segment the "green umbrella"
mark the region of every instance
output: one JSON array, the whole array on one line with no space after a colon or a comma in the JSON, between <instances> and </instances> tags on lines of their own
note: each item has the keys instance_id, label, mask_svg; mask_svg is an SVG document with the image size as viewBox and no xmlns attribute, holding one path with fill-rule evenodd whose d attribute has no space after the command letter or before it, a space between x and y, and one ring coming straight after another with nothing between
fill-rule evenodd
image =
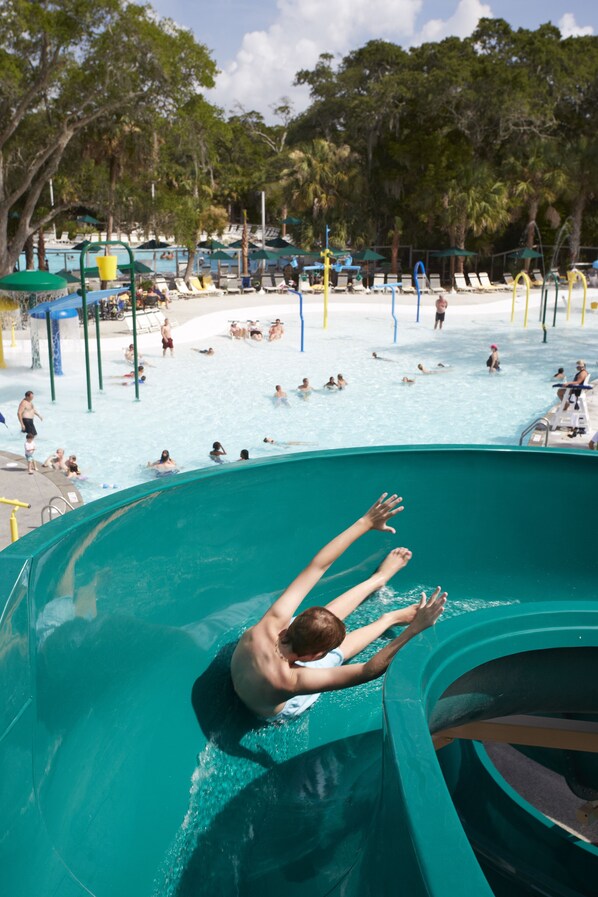
<instances>
[{"instance_id":1,"label":"green umbrella","mask_svg":"<svg viewBox=\"0 0 598 897\"><path fill-rule=\"evenodd\" d=\"M288 242L280 236L276 237L276 238L266 241L266 246L273 248L285 248L289 246Z\"/></svg>"},{"instance_id":2,"label":"green umbrella","mask_svg":"<svg viewBox=\"0 0 598 897\"><path fill-rule=\"evenodd\" d=\"M292 216L288 216L280 222L284 225L296 226L302 223L302 219Z\"/></svg>"},{"instance_id":3,"label":"green umbrella","mask_svg":"<svg viewBox=\"0 0 598 897\"><path fill-rule=\"evenodd\" d=\"M279 253L271 250L260 249L254 252L251 252L250 256L252 260L277 261L280 257Z\"/></svg>"},{"instance_id":4,"label":"green umbrella","mask_svg":"<svg viewBox=\"0 0 598 897\"><path fill-rule=\"evenodd\" d=\"M153 250L170 248L170 244L166 242L154 239L152 239L137 246L136 249L141 250Z\"/></svg>"},{"instance_id":5,"label":"green umbrella","mask_svg":"<svg viewBox=\"0 0 598 897\"><path fill-rule=\"evenodd\" d=\"M385 256L370 249L366 249L356 253L353 257L354 261L365 262L384 260Z\"/></svg>"},{"instance_id":6,"label":"green umbrella","mask_svg":"<svg viewBox=\"0 0 598 897\"><path fill-rule=\"evenodd\" d=\"M67 281L62 277L43 271L37 271L27 270L15 272L0 278L0 290L14 292L36 293L41 292L51 292L65 289L67 285Z\"/></svg>"},{"instance_id":7,"label":"green umbrella","mask_svg":"<svg viewBox=\"0 0 598 897\"><path fill-rule=\"evenodd\" d=\"M99 220L91 216L86 215L76 217L77 222L95 226L100 224Z\"/></svg>"},{"instance_id":8,"label":"green umbrella","mask_svg":"<svg viewBox=\"0 0 598 897\"><path fill-rule=\"evenodd\" d=\"M210 260L225 261L234 261L234 256L229 253L225 252L221 250L217 250L210 253Z\"/></svg>"},{"instance_id":9,"label":"green umbrella","mask_svg":"<svg viewBox=\"0 0 598 897\"><path fill-rule=\"evenodd\" d=\"M220 250L226 248L225 244L215 239L201 241L198 245L198 248L210 250Z\"/></svg>"},{"instance_id":10,"label":"green umbrella","mask_svg":"<svg viewBox=\"0 0 598 897\"><path fill-rule=\"evenodd\" d=\"M295 246L291 244L285 244L285 246L278 249L278 254L282 256L299 255L305 255L305 251L300 248Z\"/></svg>"},{"instance_id":11,"label":"green umbrella","mask_svg":"<svg viewBox=\"0 0 598 897\"><path fill-rule=\"evenodd\" d=\"M87 249L87 247L91 245L91 241L87 240L83 240L72 247L73 250L81 251Z\"/></svg>"},{"instance_id":12,"label":"green umbrella","mask_svg":"<svg viewBox=\"0 0 598 897\"><path fill-rule=\"evenodd\" d=\"M79 283L80 281L80 274L76 274L65 269L63 269L57 272L57 276L62 277L68 284Z\"/></svg>"},{"instance_id":13,"label":"green umbrella","mask_svg":"<svg viewBox=\"0 0 598 897\"><path fill-rule=\"evenodd\" d=\"M135 260L133 264L133 270L135 274L152 274L154 273L152 268L142 262ZM126 263L118 265L120 271L126 274L130 274L131 265ZM95 269L86 269L86 274L90 271ZM90 274L87 276L95 276Z\"/></svg>"},{"instance_id":14,"label":"green umbrella","mask_svg":"<svg viewBox=\"0 0 598 897\"><path fill-rule=\"evenodd\" d=\"M475 256L478 253L464 249L453 247L448 249L430 252L430 255L438 258L461 257Z\"/></svg>"},{"instance_id":15,"label":"green umbrella","mask_svg":"<svg viewBox=\"0 0 598 897\"><path fill-rule=\"evenodd\" d=\"M227 249L242 249L242 240L240 239L228 244ZM251 241L248 241L248 249L251 250L256 249L256 250L260 248L259 245Z\"/></svg>"},{"instance_id":16,"label":"green umbrella","mask_svg":"<svg viewBox=\"0 0 598 897\"><path fill-rule=\"evenodd\" d=\"M543 254L532 249L526 248L512 252L508 254L512 257L518 259L534 259L543 258Z\"/></svg>"}]
</instances>

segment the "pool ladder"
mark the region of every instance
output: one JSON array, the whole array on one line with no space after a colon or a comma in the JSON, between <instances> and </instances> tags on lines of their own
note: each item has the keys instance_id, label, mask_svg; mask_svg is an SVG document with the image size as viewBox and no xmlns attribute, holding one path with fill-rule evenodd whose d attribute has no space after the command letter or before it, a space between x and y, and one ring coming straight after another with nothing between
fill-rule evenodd
<instances>
[{"instance_id":1,"label":"pool ladder","mask_svg":"<svg viewBox=\"0 0 598 897\"><path fill-rule=\"evenodd\" d=\"M74 510L74 506L61 495L56 495L51 498L47 504L41 510L41 522L42 526L46 522L45 515L47 511L47 522L59 516L63 516L68 510ZM64 506L62 508L56 505L55 502L62 502Z\"/></svg>"},{"instance_id":2,"label":"pool ladder","mask_svg":"<svg viewBox=\"0 0 598 897\"><path fill-rule=\"evenodd\" d=\"M529 433L538 428L540 424L544 425L543 429L544 435L544 446L548 446L548 440L550 425L549 419L545 416L541 416L528 425L521 433L519 439L519 446L522 446L525 438Z\"/></svg>"}]
</instances>

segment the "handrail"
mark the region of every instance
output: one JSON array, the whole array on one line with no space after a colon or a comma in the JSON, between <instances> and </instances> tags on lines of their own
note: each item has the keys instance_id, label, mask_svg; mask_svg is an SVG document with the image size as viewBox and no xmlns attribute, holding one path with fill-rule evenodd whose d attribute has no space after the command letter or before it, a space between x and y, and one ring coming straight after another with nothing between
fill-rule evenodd
<instances>
[{"instance_id":1,"label":"handrail","mask_svg":"<svg viewBox=\"0 0 598 897\"><path fill-rule=\"evenodd\" d=\"M536 428L538 424L543 423L546 425L544 433L544 445L548 446L548 440L550 421L545 415L536 419L523 430L519 438L519 446L522 446L526 435Z\"/></svg>"},{"instance_id":2,"label":"handrail","mask_svg":"<svg viewBox=\"0 0 598 897\"><path fill-rule=\"evenodd\" d=\"M53 519L53 512L56 512L57 516L64 516L67 509L74 510L74 506L66 499L61 495L57 495L52 497L46 505L41 510L41 522L42 526L46 522L44 519L44 512L48 511L48 523ZM53 504L56 501L62 501L66 507L62 510Z\"/></svg>"}]
</instances>

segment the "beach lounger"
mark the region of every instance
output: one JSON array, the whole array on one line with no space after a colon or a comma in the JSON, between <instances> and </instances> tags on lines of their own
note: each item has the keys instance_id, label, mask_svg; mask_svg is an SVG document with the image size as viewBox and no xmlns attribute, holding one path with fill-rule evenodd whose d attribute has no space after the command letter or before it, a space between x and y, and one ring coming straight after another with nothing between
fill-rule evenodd
<instances>
[{"instance_id":1,"label":"beach lounger","mask_svg":"<svg viewBox=\"0 0 598 897\"><path fill-rule=\"evenodd\" d=\"M351 286L351 291L354 293L366 293L366 288L363 282L361 275L357 275L353 280Z\"/></svg>"},{"instance_id":2,"label":"beach lounger","mask_svg":"<svg viewBox=\"0 0 598 897\"><path fill-rule=\"evenodd\" d=\"M477 274L472 272L468 274L469 283L471 287L474 291L481 292L483 289L481 283Z\"/></svg>"},{"instance_id":3,"label":"beach lounger","mask_svg":"<svg viewBox=\"0 0 598 897\"><path fill-rule=\"evenodd\" d=\"M505 283L508 288L512 288L513 284L513 275L508 272L504 272L503 277Z\"/></svg>"},{"instance_id":4,"label":"beach lounger","mask_svg":"<svg viewBox=\"0 0 598 897\"><path fill-rule=\"evenodd\" d=\"M420 293L425 293L430 292L427 281L426 276L422 274L417 274L417 283L419 287Z\"/></svg>"},{"instance_id":5,"label":"beach lounger","mask_svg":"<svg viewBox=\"0 0 598 897\"><path fill-rule=\"evenodd\" d=\"M533 286L540 287L543 285L544 279L543 275L540 269L534 269L529 276Z\"/></svg>"},{"instance_id":6,"label":"beach lounger","mask_svg":"<svg viewBox=\"0 0 598 897\"><path fill-rule=\"evenodd\" d=\"M342 272L338 274L337 280L337 284L332 288L336 292L348 292L348 274Z\"/></svg>"},{"instance_id":7,"label":"beach lounger","mask_svg":"<svg viewBox=\"0 0 598 897\"><path fill-rule=\"evenodd\" d=\"M201 282L197 276L190 276L188 282L188 284L192 292L196 294L203 294L205 291L203 286Z\"/></svg>"},{"instance_id":8,"label":"beach lounger","mask_svg":"<svg viewBox=\"0 0 598 897\"><path fill-rule=\"evenodd\" d=\"M195 294L189 289L189 288L183 278L175 278L174 282L175 284L175 289L178 294L184 298L189 298Z\"/></svg>"},{"instance_id":9,"label":"beach lounger","mask_svg":"<svg viewBox=\"0 0 598 897\"><path fill-rule=\"evenodd\" d=\"M136 315L136 330L138 334L146 333L150 333L150 327L144 312L138 312ZM132 313L125 313L124 321L129 332L133 334L133 320Z\"/></svg>"},{"instance_id":10,"label":"beach lounger","mask_svg":"<svg viewBox=\"0 0 598 897\"><path fill-rule=\"evenodd\" d=\"M217 288L213 281L211 273L203 275L204 294L217 295L222 295L222 291Z\"/></svg>"},{"instance_id":11,"label":"beach lounger","mask_svg":"<svg viewBox=\"0 0 598 897\"><path fill-rule=\"evenodd\" d=\"M220 285L224 288L227 293L241 293L242 289L240 281L238 277L234 276L232 277L228 277L222 281Z\"/></svg>"},{"instance_id":12,"label":"beach lounger","mask_svg":"<svg viewBox=\"0 0 598 897\"><path fill-rule=\"evenodd\" d=\"M273 276L273 282L272 286L263 285L266 292L277 291L281 292L287 290L287 285L283 273L275 273Z\"/></svg>"},{"instance_id":13,"label":"beach lounger","mask_svg":"<svg viewBox=\"0 0 598 897\"><path fill-rule=\"evenodd\" d=\"M399 284L401 288L401 293L415 293L416 291L412 281L412 276L407 274L403 274L401 280Z\"/></svg>"},{"instance_id":14,"label":"beach lounger","mask_svg":"<svg viewBox=\"0 0 598 897\"><path fill-rule=\"evenodd\" d=\"M487 291L492 291L505 290L509 288L505 284L493 284L490 282L489 275L485 272L479 272L478 276L482 290Z\"/></svg>"},{"instance_id":15,"label":"beach lounger","mask_svg":"<svg viewBox=\"0 0 598 897\"><path fill-rule=\"evenodd\" d=\"M464 274L459 274L455 273L454 278L456 288L458 292L469 292L473 291L471 286L466 283L465 276Z\"/></svg>"},{"instance_id":16,"label":"beach lounger","mask_svg":"<svg viewBox=\"0 0 598 897\"><path fill-rule=\"evenodd\" d=\"M373 283L374 287L378 287L384 285L385 281L385 277L384 273L374 273L374 279Z\"/></svg>"},{"instance_id":17,"label":"beach lounger","mask_svg":"<svg viewBox=\"0 0 598 897\"><path fill-rule=\"evenodd\" d=\"M430 287L432 292L437 293L443 292L443 288L440 281L440 274L429 274L429 281Z\"/></svg>"},{"instance_id":18,"label":"beach lounger","mask_svg":"<svg viewBox=\"0 0 598 897\"><path fill-rule=\"evenodd\" d=\"M312 286L307 275L306 274L302 274L299 279L298 290L303 293L312 292Z\"/></svg>"}]
</instances>

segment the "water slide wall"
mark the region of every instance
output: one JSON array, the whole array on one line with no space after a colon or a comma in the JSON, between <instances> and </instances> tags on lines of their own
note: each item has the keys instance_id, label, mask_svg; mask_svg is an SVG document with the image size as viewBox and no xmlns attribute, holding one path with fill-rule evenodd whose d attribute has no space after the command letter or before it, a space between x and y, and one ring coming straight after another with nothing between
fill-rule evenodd
<instances>
[{"instance_id":1,"label":"water slide wall","mask_svg":"<svg viewBox=\"0 0 598 897\"><path fill-rule=\"evenodd\" d=\"M188 473L109 496L30 534L0 554L0 893L29 897L126 897L230 895L441 897L545 894L578 897L597 893L598 849L556 827L510 790L479 744L456 741L436 754L429 733L460 722L512 713L573 714L589 721L598 719L598 619L594 528L598 467L590 453L453 447L403 448L317 453ZM310 603L324 603L368 574L390 548L402 543L415 553L396 589L408 592L440 583L448 590L452 616L408 644L388 670L382 699L379 682L338 695L325 695L301 721L284 727L256 728L234 703L226 673L231 646L321 545L387 489L401 491L405 505L396 537L369 533L325 576ZM572 790L586 798L598 792L596 754L561 757Z\"/></svg>"}]
</instances>

